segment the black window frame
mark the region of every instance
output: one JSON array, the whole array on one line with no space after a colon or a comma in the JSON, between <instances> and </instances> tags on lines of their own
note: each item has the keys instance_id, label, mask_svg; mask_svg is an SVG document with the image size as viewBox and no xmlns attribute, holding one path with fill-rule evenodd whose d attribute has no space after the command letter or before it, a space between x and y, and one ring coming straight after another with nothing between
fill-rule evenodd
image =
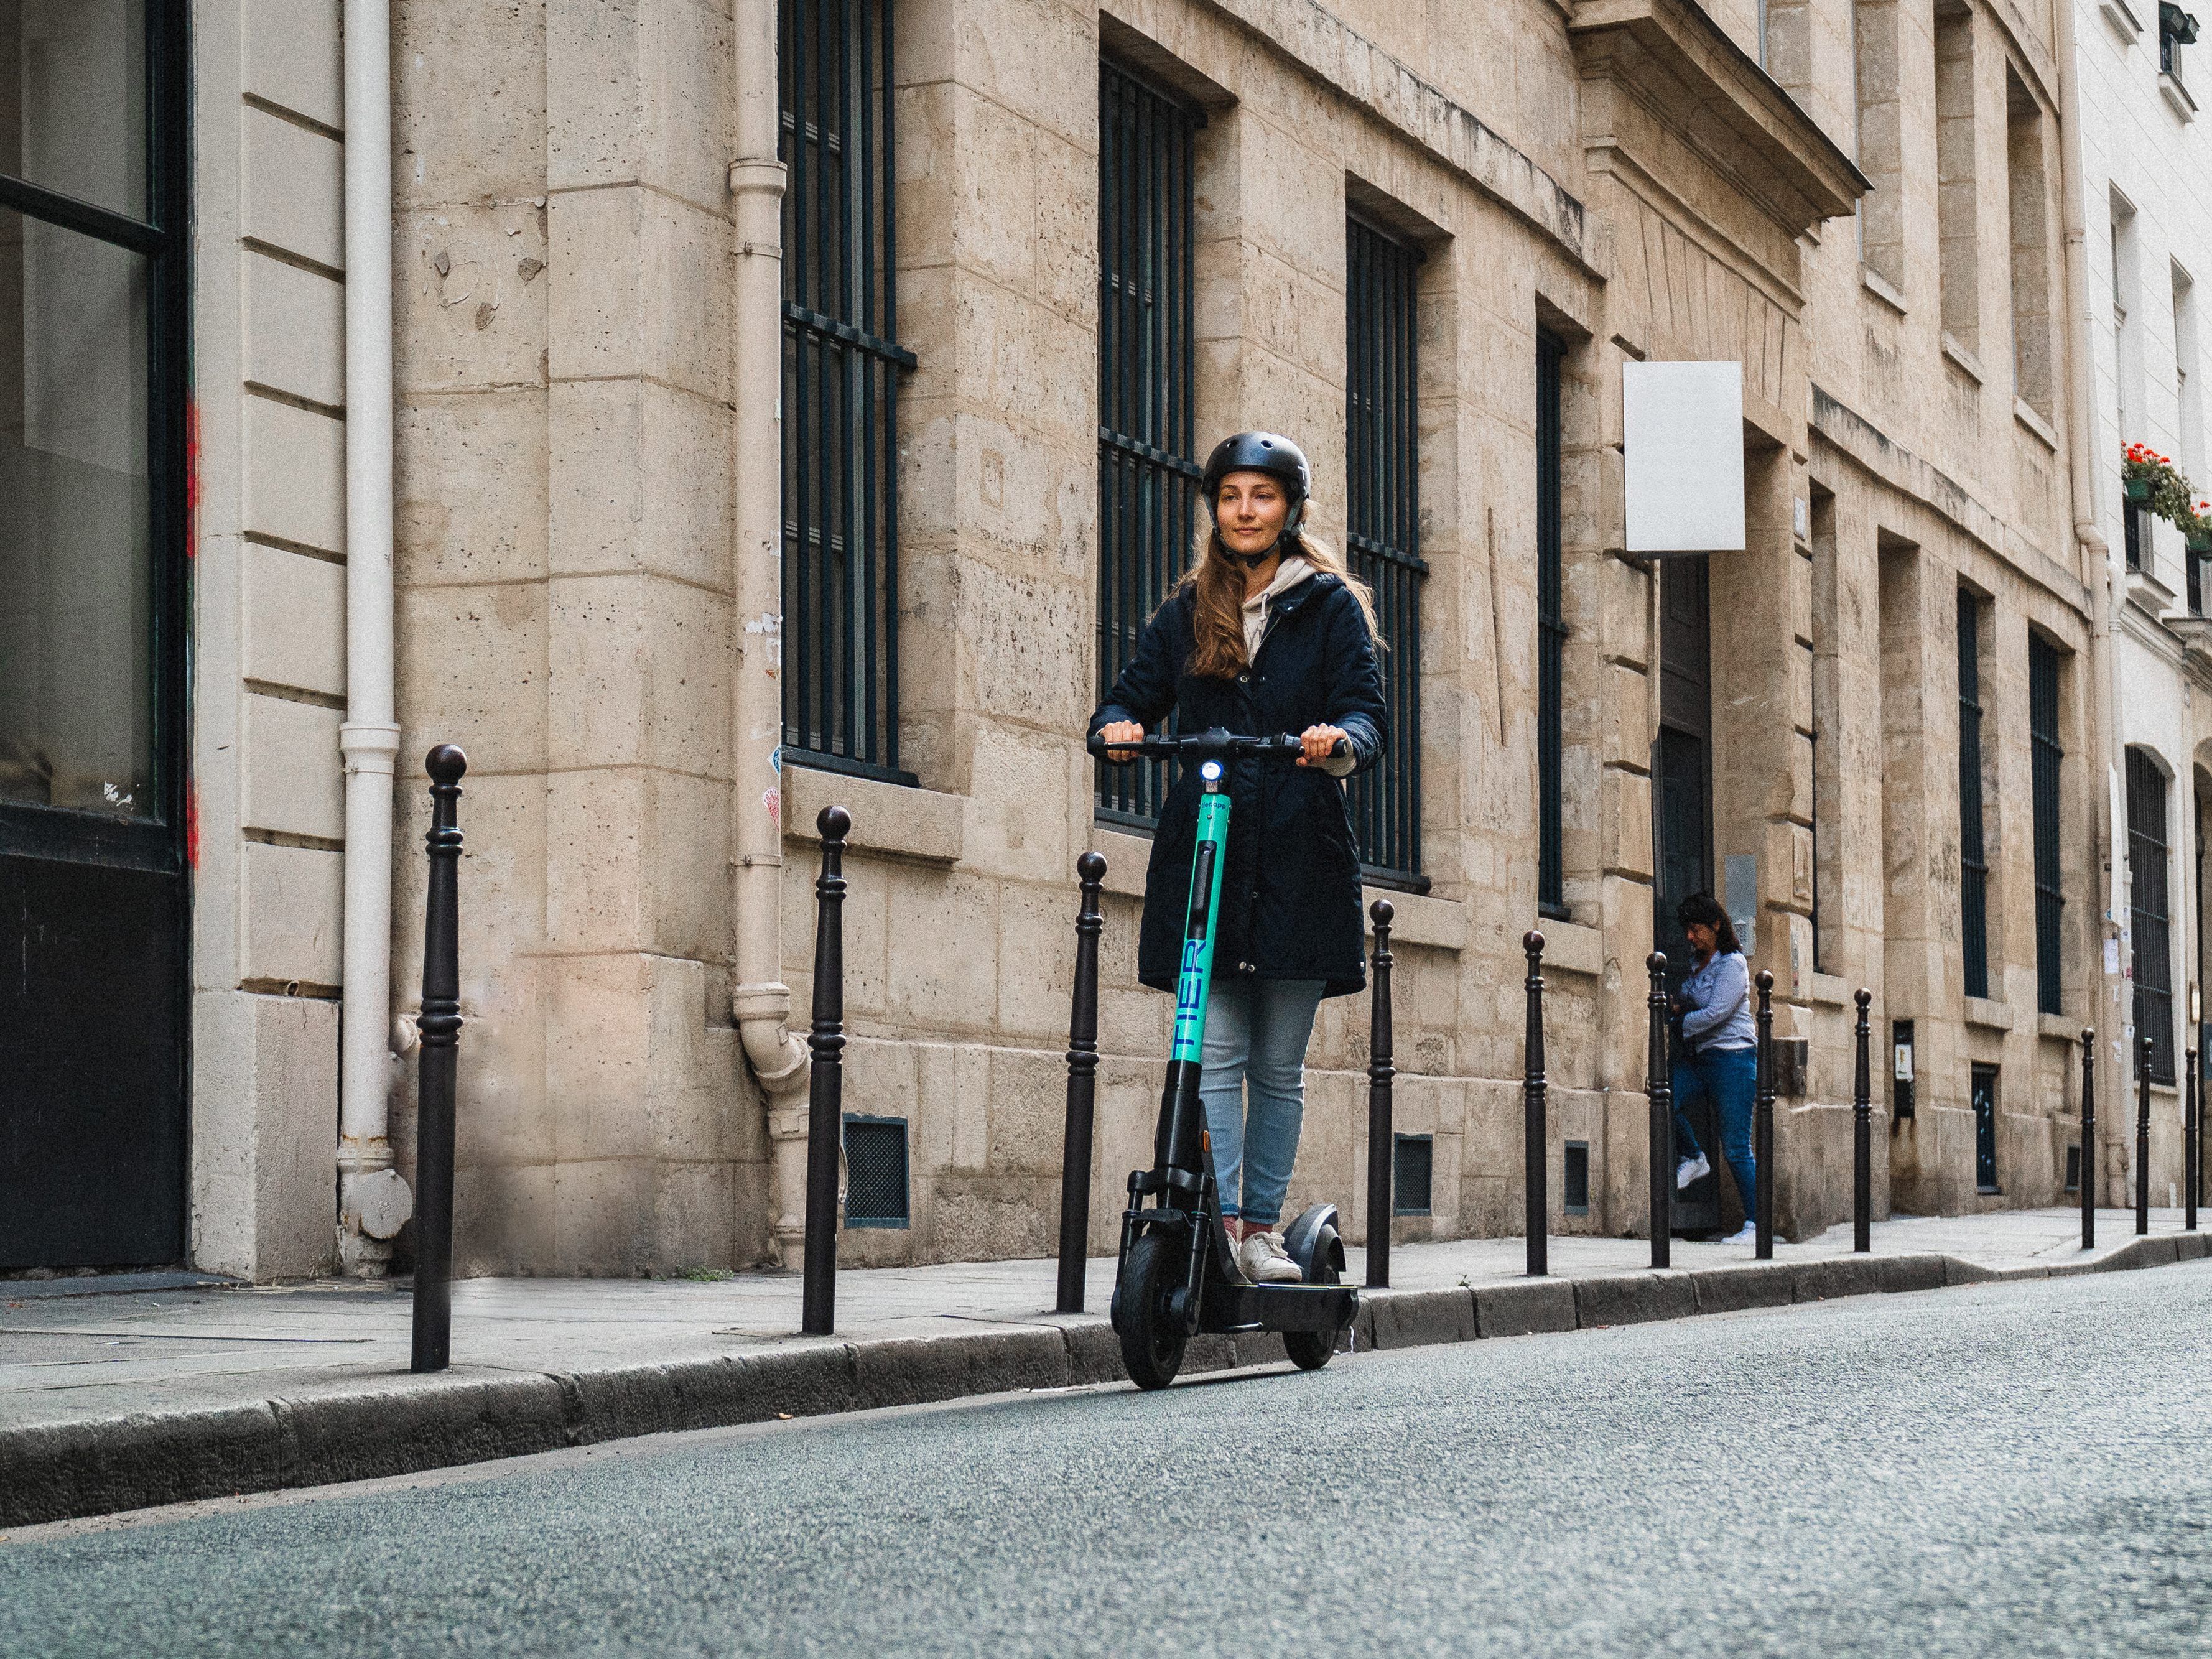
<instances>
[{"instance_id":1,"label":"black window frame","mask_svg":"<svg viewBox=\"0 0 2212 1659\"><path fill-rule=\"evenodd\" d=\"M2063 908L2062 842L2062 788L2064 751L2061 739L2061 696L2062 653L2059 647L2031 629L2029 635L2028 666L2038 999L2039 1012L2063 1013L2062 935Z\"/></svg>"},{"instance_id":2,"label":"black window frame","mask_svg":"<svg viewBox=\"0 0 2212 1659\"><path fill-rule=\"evenodd\" d=\"M2159 46L2160 71L2181 81L2179 47L2197 41L2199 26L2195 16L2172 0L2159 0Z\"/></svg>"},{"instance_id":3,"label":"black window frame","mask_svg":"<svg viewBox=\"0 0 2212 1659\"><path fill-rule=\"evenodd\" d=\"M1418 313L1420 250L1355 211L1346 212L1346 541L1349 568L1372 589L1383 646L1381 667L1391 741L1381 763L1350 783L1348 794L1365 878L1374 884L1425 893L1431 884L1420 868L1420 605L1428 568L1419 556Z\"/></svg>"},{"instance_id":4,"label":"black window frame","mask_svg":"<svg viewBox=\"0 0 2212 1659\"><path fill-rule=\"evenodd\" d=\"M897 343L892 0L780 0L778 13L779 149L787 175L783 203L782 530L783 749L787 758L821 769L912 785L918 780L899 765L897 377L917 366L915 355ZM816 118L804 119L810 90ZM835 129L823 116L834 100Z\"/></svg>"},{"instance_id":5,"label":"black window frame","mask_svg":"<svg viewBox=\"0 0 2212 1659\"><path fill-rule=\"evenodd\" d=\"M55 191L16 175L0 173L0 208L137 254L148 260L148 489L149 581L149 761L154 811L132 819L64 807L0 801L0 854L87 862L154 872L188 874L186 719L191 460L189 443L191 178L189 6L183 0L147 0L144 16L148 216L142 219Z\"/></svg>"},{"instance_id":6,"label":"black window frame","mask_svg":"<svg viewBox=\"0 0 2212 1659\"><path fill-rule=\"evenodd\" d=\"M1568 346L1565 339L1546 329L1536 330L1535 396L1537 656L1538 911L1545 918L1570 920L1565 894L1564 836L1564 656L1570 633L1564 612L1563 370Z\"/></svg>"},{"instance_id":7,"label":"black window frame","mask_svg":"<svg viewBox=\"0 0 2212 1659\"><path fill-rule=\"evenodd\" d=\"M1959 807L1960 811L1960 934L1964 994L1984 1000L1989 995L1988 878L1982 726L1984 713L1979 698L1981 598L1962 587L1958 595Z\"/></svg>"},{"instance_id":8,"label":"black window frame","mask_svg":"<svg viewBox=\"0 0 2212 1659\"><path fill-rule=\"evenodd\" d=\"M2170 779L2148 750L2131 744L2125 750L2125 785L2129 854L2133 1017L2138 1042L2147 1034L2152 1043L2151 1079L2170 1085L2176 1078L2171 928L2170 843L2166 836Z\"/></svg>"},{"instance_id":9,"label":"black window frame","mask_svg":"<svg viewBox=\"0 0 2212 1659\"><path fill-rule=\"evenodd\" d=\"M1193 103L1109 55L1099 58L1099 515L1096 682L1103 702L1153 613L1191 562L1201 469L1195 457L1195 173L1198 137L1206 118ZM1101 761L1094 768L1094 811L1099 823L1147 831L1153 826L1169 781L1165 762L1145 760L1121 768Z\"/></svg>"}]
</instances>

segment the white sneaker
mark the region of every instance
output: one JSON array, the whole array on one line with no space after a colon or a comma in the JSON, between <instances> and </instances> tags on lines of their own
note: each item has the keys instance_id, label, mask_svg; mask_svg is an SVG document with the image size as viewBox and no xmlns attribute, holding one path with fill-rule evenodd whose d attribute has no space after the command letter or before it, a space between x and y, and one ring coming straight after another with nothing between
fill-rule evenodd
<instances>
[{"instance_id":1,"label":"white sneaker","mask_svg":"<svg viewBox=\"0 0 2212 1659\"><path fill-rule=\"evenodd\" d=\"M1272 1231L1260 1231L1247 1236L1238 1249L1238 1265L1247 1278L1255 1282L1299 1282L1304 1278L1301 1269L1285 1253L1282 1234Z\"/></svg>"},{"instance_id":2,"label":"white sneaker","mask_svg":"<svg viewBox=\"0 0 2212 1659\"><path fill-rule=\"evenodd\" d=\"M1747 1222L1738 1232L1718 1242L1724 1244L1756 1246L1757 1242L1757 1230L1754 1223Z\"/></svg>"},{"instance_id":3,"label":"white sneaker","mask_svg":"<svg viewBox=\"0 0 2212 1659\"><path fill-rule=\"evenodd\" d=\"M1676 1175L1676 1185L1679 1191L1711 1173L1711 1166L1705 1154L1700 1152L1694 1157L1682 1159L1678 1165Z\"/></svg>"}]
</instances>

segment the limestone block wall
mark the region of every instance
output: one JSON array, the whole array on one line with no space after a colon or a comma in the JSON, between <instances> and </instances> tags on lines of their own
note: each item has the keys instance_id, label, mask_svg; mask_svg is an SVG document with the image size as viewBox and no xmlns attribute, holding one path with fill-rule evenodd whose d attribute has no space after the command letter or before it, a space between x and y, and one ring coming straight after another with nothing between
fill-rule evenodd
<instances>
[{"instance_id":1,"label":"limestone block wall","mask_svg":"<svg viewBox=\"0 0 2212 1659\"><path fill-rule=\"evenodd\" d=\"M463 9L410 1L395 9L395 106L401 829L395 889L398 995L415 994L427 805L419 758L435 741L458 741L471 758L464 800L462 1114L455 1235L459 1271L611 1274L672 1267L750 1265L766 1240L765 1132L729 1018L729 665L732 650L728 480L731 46L727 5L659 0L619 7L569 0ZM410 1079L393 1126L407 1170Z\"/></svg>"},{"instance_id":2,"label":"limestone block wall","mask_svg":"<svg viewBox=\"0 0 2212 1659\"><path fill-rule=\"evenodd\" d=\"M337 0L201 0L194 7L192 402L198 438L192 577L191 806L193 819L191 1260L198 1266L260 1280L325 1272L334 1257L342 787L337 736L344 690L342 152Z\"/></svg>"},{"instance_id":3,"label":"limestone block wall","mask_svg":"<svg viewBox=\"0 0 2212 1659\"><path fill-rule=\"evenodd\" d=\"M1840 143L1852 143L1855 101L1896 100L1879 153L1861 146L1860 163L1876 185L1857 228L1839 220L1821 234L1806 261L1812 410L1805 489L1812 609L1802 617L1815 712L1811 787L1820 813L1812 862L1822 901L1819 971L1809 977L1814 1088L1832 1101L1849 1097L1848 989L1872 988L1878 1057L1885 1063L1890 1021L1914 1021L1917 1112L1888 1123L1890 1195L1901 1208L1933 1212L2059 1200L2069 1147L2078 1143L2078 1036L2099 993L2097 793L2088 647L2092 579L2072 536L2064 446L2069 414L2051 374L2063 356L2056 86L2046 21L2002 7L1931 8L1885 7L1876 56L1809 27L1792 35L1783 76ZM2026 638L2031 628L2062 651L2063 1012L2039 1011ZM1988 857L1988 997L1966 997L1962 951L1957 618L1962 591L1978 605L1984 832ZM1978 1192L1970 1079L1974 1063L1999 1066L1996 1194ZM1829 1109L1821 1144L1848 1169L1848 1113Z\"/></svg>"}]
</instances>

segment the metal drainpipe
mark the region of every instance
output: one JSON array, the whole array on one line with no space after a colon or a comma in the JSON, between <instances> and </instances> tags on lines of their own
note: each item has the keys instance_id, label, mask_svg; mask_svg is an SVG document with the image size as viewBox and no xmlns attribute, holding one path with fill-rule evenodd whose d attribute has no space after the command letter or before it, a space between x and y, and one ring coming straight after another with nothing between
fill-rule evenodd
<instances>
[{"instance_id":1,"label":"metal drainpipe","mask_svg":"<svg viewBox=\"0 0 2212 1659\"><path fill-rule=\"evenodd\" d=\"M2099 988L2093 1019L2099 1034L2100 1097L2106 1101L2127 1099L2128 1065L2120 1039L2128 1020L2123 974L2105 972L2101 958L2107 940L2118 944L2128 883L2119 778L2122 743L2120 659L2117 635L2126 591L2119 555L2096 528L2097 481L2110 471L2099 465L2089 331L2091 325L2073 0L2060 0L2055 9L2063 204L2063 276L2067 289L2065 340L2070 411L2069 450L2075 535L2087 569L2102 571L2101 590L2093 577L2090 690L2097 707L2096 733L2104 765L2097 808L2100 848L2107 879L2094 981ZM2085 1146L2082 1179L2101 1179L2103 1160Z\"/></svg>"},{"instance_id":2,"label":"metal drainpipe","mask_svg":"<svg viewBox=\"0 0 2212 1659\"><path fill-rule=\"evenodd\" d=\"M733 585L740 629L732 699L733 811L732 902L737 977L731 1000L744 1055L764 1093L773 1164L773 1247L781 1265L797 1266L802 1242L810 1053L804 1041L789 1029L791 993L781 979L782 802L775 755L782 734L781 551L781 208L786 169L780 161L776 0L738 0L736 7L737 153L728 173L735 218L735 295L732 354L735 545Z\"/></svg>"},{"instance_id":3,"label":"metal drainpipe","mask_svg":"<svg viewBox=\"0 0 2212 1659\"><path fill-rule=\"evenodd\" d=\"M346 396L347 715L339 732L345 780L345 846L343 872L343 974L341 1038L338 1253L343 1271L373 1278L386 1271L394 1237L411 1212L412 1194L394 1169L388 1131L388 1092L392 1077L390 981L393 775L399 739L393 693L392 220L389 0L347 0L344 10L344 194Z\"/></svg>"}]
</instances>

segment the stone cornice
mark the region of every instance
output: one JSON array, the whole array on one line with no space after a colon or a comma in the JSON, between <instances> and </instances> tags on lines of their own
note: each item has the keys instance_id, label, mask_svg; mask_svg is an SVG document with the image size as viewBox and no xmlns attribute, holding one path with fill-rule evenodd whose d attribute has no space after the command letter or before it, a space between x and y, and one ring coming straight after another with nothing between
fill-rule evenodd
<instances>
[{"instance_id":1,"label":"stone cornice","mask_svg":"<svg viewBox=\"0 0 2212 1659\"><path fill-rule=\"evenodd\" d=\"M1850 213L1870 185L1850 160L1771 77L1744 53L1693 0L1576 0L1569 26L1570 39L1585 79L1607 78L1653 113L1661 127L1755 202L1784 234L1795 239L1830 218Z\"/></svg>"},{"instance_id":2,"label":"stone cornice","mask_svg":"<svg viewBox=\"0 0 2212 1659\"><path fill-rule=\"evenodd\" d=\"M2090 616L2090 591L2076 575L2045 555L2027 562L2019 557L2005 522L1959 483L1923 458L1892 441L1872 423L1814 384L1811 386L1810 430L1887 486L1923 503L2005 562L2015 574L2034 583L2085 620Z\"/></svg>"},{"instance_id":3,"label":"stone cornice","mask_svg":"<svg viewBox=\"0 0 2212 1659\"><path fill-rule=\"evenodd\" d=\"M1612 274L1611 226L1478 117L1312 0L1204 0L1208 9L1459 173L1547 238L1558 252L1601 282ZM1139 26L1138 7L1109 2L1102 10L1133 27Z\"/></svg>"}]
</instances>

